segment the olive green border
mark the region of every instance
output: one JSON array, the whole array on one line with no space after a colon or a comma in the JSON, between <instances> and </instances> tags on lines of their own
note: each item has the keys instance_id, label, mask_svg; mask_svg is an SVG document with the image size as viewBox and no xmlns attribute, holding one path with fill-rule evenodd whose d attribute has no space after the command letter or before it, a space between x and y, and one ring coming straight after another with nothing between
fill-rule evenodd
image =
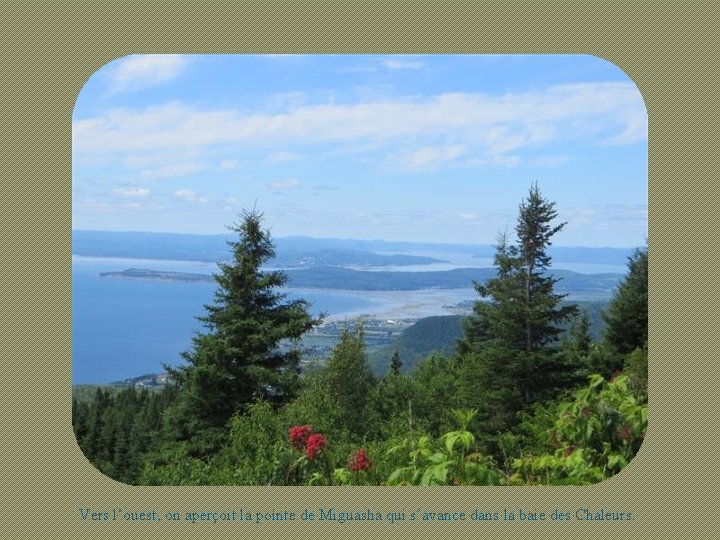
<instances>
[{"instance_id":1,"label":"olive green border","mask_svg":"<svg viewBox=\"0 0 720 540\"><path fill-rule=\"evenodd\" d=\"M697 2L670 8L653 2L484 2L408 2L376 0L362 4L313 1L289 4L267 0L241 4L210 1L191 8L164 1L127 2L109 7L73 0L56 4L5 2L0 30L2 45L2 259L2 427L0 538L114 538L341 537L576 538L706 538L714 536L718 476L715 457L718 436L716 324L717 287L711 282L716 264L715 208L720 195L717 183L717 90L718 76L717 7ZM651 275L650 380L650 428L641 452L620 475L593 487L441 488L159 488L125 486L100 475L80 454L70 428L71 288L70 265L71 197L71 116L75 98L87 78L103 63L134 52L526 52L594 54L617 64L635 81L645 98L650 120L649 154ZM143 510L301 509L306 506L391 511L522 508L543 510L583 508L633 511L635 519L622 523L483 524L468 521L441 525L415 522L392 526L370 522L340 525L292 522L271 527L170 524L82 523L77 508Z\"/></svg>"}]
</instances>

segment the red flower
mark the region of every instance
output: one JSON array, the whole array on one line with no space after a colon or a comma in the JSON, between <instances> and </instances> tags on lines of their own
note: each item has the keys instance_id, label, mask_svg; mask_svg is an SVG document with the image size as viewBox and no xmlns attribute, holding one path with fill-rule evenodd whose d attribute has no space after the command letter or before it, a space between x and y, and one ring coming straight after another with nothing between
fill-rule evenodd
<instances>
[{"instance_id":1,"label":"red flower","mask_svg":"<svg viewBox=\"0 0 720 540\"><path fill-rule=\"evenodd\" d=\"M307 438L306 445L306 451L308 459L312 461L315 457L317 451L325 447L326 442L324 436L321 434L312 434Z\"/></svg>"},{"instance_id":2,"label":"red flower","mask_svg":"<svg viewBox=\"0 0 720 540\"><path fill-rule=\"evenodd\" d=\"M632 428L629 424L625 423L618 431L618 434L620 438L627 442L631 440L633 437Z\"/></svg>"},{"instance_id":3,"label":"red flower","mask_svg":"<svg viewBox=\"0 0 720 540\"><path fill-rule=\"evenodd\" d=\"M364 448L360 448L354 455L349 458L348 463L348 467L351 472L365 471L369 470L372 465L372 463L368 457Z\"/></svg>"},{"instance_id":4,"label":"red flower","mask_svg":"<svg viewBox=\"0 0 720 540\"><path fill-rule=\"evenodd\" d=\"M300 426L295 426L290 428L290 442L293 447L298 450L303 450L306 444L308 438L313 428L309 425L302 425Z\"/></svg>"}]
</instances>

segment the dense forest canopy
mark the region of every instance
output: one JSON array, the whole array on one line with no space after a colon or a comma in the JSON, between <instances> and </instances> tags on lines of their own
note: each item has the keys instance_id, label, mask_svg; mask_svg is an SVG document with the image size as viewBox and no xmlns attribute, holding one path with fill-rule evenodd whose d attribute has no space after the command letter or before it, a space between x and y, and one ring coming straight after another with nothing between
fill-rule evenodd
<instances>
[{"instance_id":1,"label":"dense forest canopy","mask_svg":"<svg viewBox=\"0 0 720 540\"><path fill-rule=\"evenodd\" d=\"M598 316L569 302L559 291L559 278L550 274L552 242L566 224L557 222L557 207L534 185L519 206L515 234L501 233L494 249L494 275L474 278L478 297L471 318L427 322L427 328L450 335L450 340L417 329L370 367L362 321L343 330L331 354L300 369L298 348L278 346L293 342L320 323L304 301L285 299L286 273L261 269L275 254L275 246L259 212L244 212L232 230L233 260L221 264L215 277L218 287L213 304L205 306L205 332L196 336L181 368L167 368L174 382L159 391L97 389L91 398L73 398L73 425L80 447L91 462L108 476L130 484L157 485L455 485L592 484L619 472L639 450L647 425L647 318L648 248L639 249L628 261L628 272L602 316L606 327L601 336L593 335L591 320Z\"/></svg>"}]
</instances>

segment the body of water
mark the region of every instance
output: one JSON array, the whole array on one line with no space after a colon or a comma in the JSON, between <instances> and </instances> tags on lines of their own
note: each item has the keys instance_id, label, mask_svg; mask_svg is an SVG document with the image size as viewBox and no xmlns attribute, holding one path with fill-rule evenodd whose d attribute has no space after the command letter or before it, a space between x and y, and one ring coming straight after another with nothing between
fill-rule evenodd
<instances>
[{"instance_id":1,"label":"body of water","mask_svg":"<svg viewBox=\"0 0 720 540\"><path fill-rule=\"evenodd\" d=\"M162 363L177 364L181 362L180 353L189 350L194 333L203 330L203 325L194 318L205 314L203 306L212 302L216 283L194 283L100 278L99 272L120 270L131 267L184 272L209 273L217 269L215 264L181 261L174 261L73 257L72 332L73 384L115 381L148 373L162 372ZM303 298L313 303L311 310L316 314L322 311L338 317L344 313L375 312L382 308L382 299L366 298L361 292L312 290L302 291L289 290L288 298Z\"/></svg>"},{"instance_id":2,"label":"body of water","mask_svg":"<svg viewBox=\"0 0 720 540\"><path fill-rule=\"evenodd\" d=\"M214 282L200 283L100 278L99 273L134 268L206 274L218 271L215 263L183 261L84 257L73 256L72 266L73 284L72 341L73 383L104 383L162 371L162 364L178 365L182 362L180 353L190 350L193 336L204 328L196 318L205 314L204 305L212 303L216 286ZM477 294L472 288L462 289L436 289L413 291L368 291L288 289L288 298L303 298L312 303L311 311L315 314L325 312L330 320L352 320L361 316L387 319L418 318L452 313L448 307L463 301L477 299ZM493 261L460 255L450 257L445 253L436 255L451 262L413 267L381 268L385 270L448 270L453 268L491 266ZM553 267L587 273L611 272L625 274L625 268L611 265L558 265Z\"/></svg>"}]
</instances>

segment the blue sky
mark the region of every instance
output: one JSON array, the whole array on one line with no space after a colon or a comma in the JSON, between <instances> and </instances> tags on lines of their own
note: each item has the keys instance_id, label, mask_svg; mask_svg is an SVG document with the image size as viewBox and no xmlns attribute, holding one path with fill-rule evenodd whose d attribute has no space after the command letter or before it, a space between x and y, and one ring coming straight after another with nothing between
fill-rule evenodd
<instances>
[{"instance_id":1,"label":"blue sky","mask_svg":"<svg viewBox=\"0 0 720 540\"><path fill-rule=\"evenodd\" d=\"M78 96L73 118L73 225L74 229L223 233L243 208L258 207L276 237L298 235L321 237L492 244L500 231L514 226L518 205L534 181L552 201L567 226L555 239L554 245L644 246L648 222L647 113L639 90L623 71L605 60L585 55L215 55L133 55L110 62L92 75Z\"/></svg>"}]
</instances>

